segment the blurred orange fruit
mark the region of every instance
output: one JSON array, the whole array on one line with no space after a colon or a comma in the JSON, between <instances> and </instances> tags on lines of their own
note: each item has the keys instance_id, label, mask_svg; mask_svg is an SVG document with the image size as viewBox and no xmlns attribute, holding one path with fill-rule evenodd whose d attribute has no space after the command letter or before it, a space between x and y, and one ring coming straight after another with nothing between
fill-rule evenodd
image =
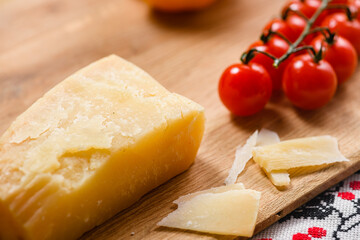
<instances>
[{"instance_id":1,"label":"blurred orange fruit","mask_svg":"<svg viewBox=\"0 0 360 240\"><path fill-rule=\"evenodd\" d=\"M216 1L217 0L145 0L150 6L158 10L169 12L174 12L189 11L198 10L206 7L210 5Z\"/></svg>"}]
</instances>

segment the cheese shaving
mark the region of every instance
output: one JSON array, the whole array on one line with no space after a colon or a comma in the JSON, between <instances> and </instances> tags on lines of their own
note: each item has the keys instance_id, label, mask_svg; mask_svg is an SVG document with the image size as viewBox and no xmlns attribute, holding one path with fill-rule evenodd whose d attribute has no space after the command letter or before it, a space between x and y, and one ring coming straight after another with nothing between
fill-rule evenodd
<instances>
[{"instance_id":1,"label":"cheese shaving","mask_svg":"<svg viewBox=\"0 0 360 240\"><path fill-rule=\"evenodd\" d=\"M259 207L261 193L257 191L249 189L243 189L243 184L235 184L211 189L208 192L204 191L193 193L191 198L186 199L183 197L174 202L178 203L178 209L172 212L157 224L160 226L183 229L216 234L251 237L254 231Z\"/></svg>"},{"instance_id":2,"label":"cheese shaving","mask_svg":"<svg viewBox=\"0 0 360 240\"><path fill-rule=\"evenodd\" d=\"M273 131L266 129L265 130L264 128L260 130L257 139L256 146L264 146L279 143L280 141L280 139L277 133Z\"/></svg>"},{"instance_id":3,"label":"cheese shaving","mask_svg":"<svg viewBox=\"0 0 360 240\"><path fill-rule=\"evenodd\" d=\"M317 137L300 138L291 140L283 141L279 143L271 145L254 147L253 152L253 159L264 169L269 172L281 170L287 170L293 168L322 165L337 162L350 161L344 157L339 150L337 139L330 136L319 136Z\"/></svg>"},{"instance_id":4,"label":"cheese shaving","mask_svg":"<svg viewBox=\"0 0 360 240\"><path fill-rule=\"evenodd\" d=\"M285 170L282 170L274 172L267 172L267 171L263 169L270 180L275 186L280 187L284 187L290 185L290 177L289 173ZM258 135L257 142L256 146L263 146L275 144L280 142L280 139L277 133L273 131L266 129L261 129Z\"/></svg>"},{"instance_id":5,"label":"cheese shaving","mask_svg":"<svg viewBox=\"0 0 360 240\"><path fill-rule=\"evenodd\" d=\"M226 186L227 185L236 183L237 178L239 174L243 171L245 167L247 162L252 158L252 152L254 147L256 146L258 134L258 130L256 130L247 140L244 146L238 146L236 150L235 157L235 159L231 168L229 172L229 174L225 181Z\"/></svg>"}]
</instances>

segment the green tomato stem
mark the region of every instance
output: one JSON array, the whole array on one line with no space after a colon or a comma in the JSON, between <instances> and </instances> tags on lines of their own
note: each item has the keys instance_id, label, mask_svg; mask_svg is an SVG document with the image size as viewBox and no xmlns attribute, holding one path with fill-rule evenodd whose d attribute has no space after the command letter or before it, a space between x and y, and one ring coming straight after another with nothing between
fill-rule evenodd
<instances>
[{"instance_id":1,"label":"green tomato stem","mask_svg":"<svg viewBox=\"0 0 360 240\"><path fill-rule=\"evenodd\" d=\"M286 20L290 12L292 12L304 19L306 21L308 21L309 20L307 16L306 16L301 12L297 10L295 10L290 7L288 7L282 16L282 19L285 20Z\"/></svg>"},{"instance_id":2,"label":"green tomato stem","mask_svg":"<svg viewBox=\"0 0 360 240\"><path fill-rule=\"evenodd\" d=\"M294 43L290 45L288 51L282 56L281 57L274 60L274 67L278 67L280 63L281 63L284 61L295 51L311 30L311 28L316 20L323 11L327 8L328 4L331 0L323 0L320 6L312 17L308 20L304 30L303 31L299 37Z\"/></svg>"},{"instance_id":3,"label":"green tomato stem","mask_svg":"<svg viewBox=\"0 0 360 240\"><path fill-rule=\"evenodd\" d=\"M332 33L328 27L317 27L313 29L306 35L308 35L319 32L325 37L325 41L329 44L333 44L335 39L335 35L336 35L333 31Z\"/></svg>"},{"instance_id":4,"label":"green tomato stem","mask_svg":"<svg viewBox=\"0 0 360 240\"><path fill-rule=\"evenodd\" d=\"M292 43L283 35L281 33L275 32L270 29L267 34L262 34L260 39L265 43L267 42L272 35L276 35L285 40L289 44L289 48L287 52L278 58L266 52L257 50L256 48L253 48L243 54L240 59L244 64L248 64L251 59L255 56L255 53L263 54L270 58L274 60L273 67L278 68L280 64L290 57L294 53L306 49L310 52L315 63L319 62L323 58L322 47L318 53L310 46L299 46L308 35L318 32L321 32L325 38L325 41L329 44L333 44L335 35L336 34L332 32L326 27L318 27L311 29L314 23L322 12L327 9L342 9L346 11L346 14L350 21L355 17L348 6L340 5L338 4L329 6L329 3L333 0L323 0L320 6L311 18L309 19L302 13L298 11L294 10L289 7L281 18L285 20L290 12L294 12L299 16L305 19L307 23L303 31L296 41ZM303 0L300 2L304 2Z\"/></svg>"},{"instance_id":5,"label":"green tomato stem","mask_svg":"<svg viewBox=\"0 0 360 240\"><path fill-rule=\"evenodd\" d=\"M275 61L277 58L269 53L268 53L264 51L259 50L255 48L253 48L248 51L243 53L240 59L243 64L248 64L255 56L255 55L259 53L264 55L270 58Z\"/></svg>"}]
</instances>

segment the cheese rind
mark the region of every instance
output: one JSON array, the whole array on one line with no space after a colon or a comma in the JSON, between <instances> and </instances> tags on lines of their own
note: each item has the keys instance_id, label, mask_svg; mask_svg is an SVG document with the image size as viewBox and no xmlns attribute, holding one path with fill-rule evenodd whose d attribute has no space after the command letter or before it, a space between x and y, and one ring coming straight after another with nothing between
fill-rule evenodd
<instances>
[{"instance_id":1,"label":"cheese rind","mask_svg":"<svg viewBox=\"0 0 360 240\"><path fill-rule=\"evenodd\" d=\"M237 189L236 187L231 190L223 192L222 191L210 193L205 193L197 194L192 198L185 201L180 201L178 209L171 213L157 224L161 226L191 230L209 233L250 237L254 234L253 233L259 208L259 205L261 193L254 190L246 189ZM229 185L233 187L237 185Z\"/></svg>"},{"instance_id":2,"label":"cheese rind","mask_svg":"<svg viewBox=\"0 0 360 240\"><path fill-rule=\"evenodd\" d=\"M132 64L116 56L111 56L100 60L77 72L56 86L35 103L25 112L19 116L0 139L0 226L11 225L4 231L0 231L0 238L45 239L75 239L88 230L104 221L116 213L132 204L147 192L187 169L194 161L204 130L204 114L201 106L181 96L169 92L147 74Z\"/></svg>"},{"instance_id":3,"label":"cheese rind","mask_svg":"<svg viewBox=\"0 0 360 240\"><path fill-rule=\"evenodd\" d=\"M253 160L256 162L268 172L271 172L277 170L285 170L299 167L314 166L326 164L330 164L336 162L349 161L339 152L338 145L336 138L329 136L320 136L316 137L302 138L285 141L275 144L257 147L253 148Z\"/></svg>"}]
</instances>

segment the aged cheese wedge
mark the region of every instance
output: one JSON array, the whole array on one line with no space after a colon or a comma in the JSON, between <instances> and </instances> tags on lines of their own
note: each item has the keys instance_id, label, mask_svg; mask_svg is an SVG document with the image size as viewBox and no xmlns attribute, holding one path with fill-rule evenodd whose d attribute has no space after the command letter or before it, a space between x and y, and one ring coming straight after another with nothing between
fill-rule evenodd
<instances>
[{"instance_id":1,"label":"aged cheese wedge","mask_svg":"<svg viewBox=\"0 0 360 240\"><path fill-rule=\"evenodd\" d=\"M271 172L279 170L284 170L301 167L314 166L338 162L349 161L339 152L338 145L336 138L329 136L320 136L316 137L302 138L280 142L276 144L256 147L253 150L253 159L263 168L268 172Z\"/></svg>"},{"instance_id":2,"label":"aged cheese wedge","mask_svg":"<svg viewBox=\"0 0 360 240\"><path fill-rule=\"evenodd\" d=\"M0 239L73 239L132 204L148 191L187 169L193 162L202 138L204 127L204 114L201 106L179 95L169 92L147 74L132 64L116 56L110 56L94 63L77 72L56 86L30 107L27 111L20 115L0 139Z\"/></svg>"},{"instance_id":3,"label":"aged cheese wedge","mask_svg":"<svg viewBox=\"0 0 360 240\"><path fill-rule=\"evenodd\" d=\"M290 185L290 175L286 170L282 170L270 172L268 172L264 170L266 174L270 180L275 186L280 187L284 187ZM261 129L258 135L257 142L256 146L264 146L279 143L280 139L277 133L273 131L271 131L267 129Z\"/></svg>"},{"instance_id":4,"label":"aged cheese wedge","mask_svg":"<svg viewBox=\"0 0 360 240\"><path fill-rule=\"evenodd\" d=\"M195 193L191 198L174 201L178 203L178 209L171 213L157 224L162 226L196 231L217 234L251 237L254 230L259 207L259 203L261 194L260 192L248 189L241 189L243 186L238 187L236 183L222 188L218 191L214 188L209 192L202 192L199 194ZM228 189L224 191L226 187Z\"/></svg>"},{"instance_id":5,"label":"aged cheese wedge","mask_svg":"<svg viewBox=\"0 0 360 240\"><path fill-rule=\"evenodd\" d=\"M235 159L231 168L229 172L229 174L225 181L225 185L237 183L236 182L237 178L239 174L243 171L245 167L247 162L252 158L252 150L256 145L257 141L258 131L256 130L247 140L245 144L242 146L238 146L235 153Z\"/></svg>"}]
</instances>

